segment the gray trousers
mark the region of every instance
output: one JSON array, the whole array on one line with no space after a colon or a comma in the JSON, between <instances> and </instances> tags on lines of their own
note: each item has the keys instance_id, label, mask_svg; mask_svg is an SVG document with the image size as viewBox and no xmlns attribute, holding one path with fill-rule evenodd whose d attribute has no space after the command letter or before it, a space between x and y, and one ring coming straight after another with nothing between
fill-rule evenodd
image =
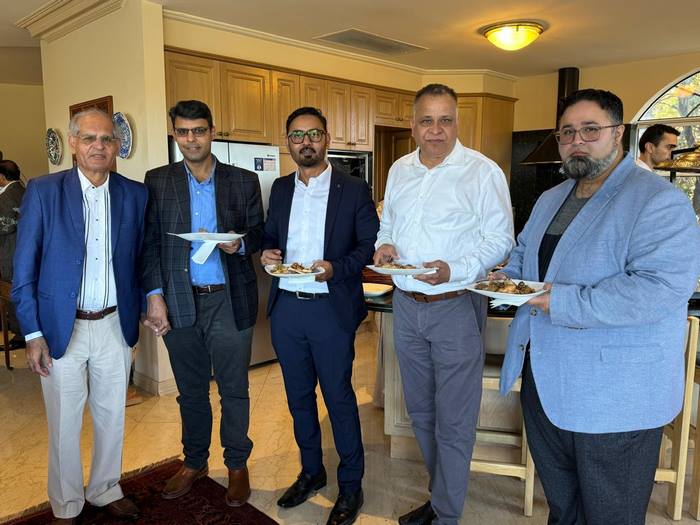
<instances>
[{"instance_id":1,"label":"gray trousers","mask_svg":"<svg viewBox=\"0 0 700 525\"><path fill-rule=\"evenodd\" d=\"M484 356L481 334L484 327L486 315L486 302L481 297L469 293L455 298L428 303L420 303L398 291L393 296L394 326L394 341L400 368L406 404L414 432L430 477L431 502L436 515L433 525L458 525L461 516L466 494L482 391L482 379Z\"/></svg>"}]
</instances>

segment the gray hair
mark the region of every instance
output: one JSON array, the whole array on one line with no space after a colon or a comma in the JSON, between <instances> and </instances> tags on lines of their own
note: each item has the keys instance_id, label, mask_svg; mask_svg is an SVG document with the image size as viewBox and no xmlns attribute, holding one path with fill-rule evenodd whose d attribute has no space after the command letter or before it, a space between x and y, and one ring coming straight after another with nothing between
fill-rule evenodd
<instances>
[{"instance_id":1,"label":"gray hair","mask_svg":"<svg viewBox=\"0 0 700 525\"><path fill-rule=\"evenodd\" d=\"M68 125L69 135L78 136L80 131L79 121L84 117L89 116L101 116L112 122L111 116L103 110L96 108L89 108L79 112L72 116ZM117 127L113 125L112 135L116 138L122 139L120 131Z\"/></svg>"}]
</instances>

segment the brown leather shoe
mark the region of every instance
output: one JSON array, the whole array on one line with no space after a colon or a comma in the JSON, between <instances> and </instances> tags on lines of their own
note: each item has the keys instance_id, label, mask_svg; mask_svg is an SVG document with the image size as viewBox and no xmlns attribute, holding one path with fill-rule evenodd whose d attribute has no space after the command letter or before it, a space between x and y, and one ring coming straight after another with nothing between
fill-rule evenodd
<instances>
[{"instance_id":1,"label":"brown leather shoe","mask_svg":"<svg viewBox=\"0 0 700 525\"><path fill-rule=\"evenodd\" d=\"M244 505L249 498L251 493L249 481L248 471L246 467L239 469L229 469L229 482L227 492L225 497L225 501L228 506L237 507Z\"/></svg>"},{"instance_id":2,"label":"brown leather shoe","mask_svg":"<svg viewBox=\"0 0 700 525\"><path fill-rule=\"evenodd\" d=\"M49 525L73 525L77 523L77 519L75 518L56 518L52 521L51 521Z\"/></svg>"},{"instance_id":3,"label":"brown leather shoe","mask_svg":"<svg viewBox=\"0 0 700 525\"><path fill-rule=\"evenodd\" d=\"M134 520L138 519L139 515L139 511L137 507L130 499L124 497L108 504L104 507L109 514L116 518Z\"/></svg>"},{"instance_id":4,"label":"brown leather shoe","mask_svg":"<svg viewBox=\"0 0 700 525\"><path fill-rule=\"evenodd\" d=\"M183 465L177 473L169 479L162 493L161 494L164 499L175 499L189 492L194 482L199 479L207 476L208 472L208 466L206 465L199 470L190 468Z\"/></svg>"}]
</instances>

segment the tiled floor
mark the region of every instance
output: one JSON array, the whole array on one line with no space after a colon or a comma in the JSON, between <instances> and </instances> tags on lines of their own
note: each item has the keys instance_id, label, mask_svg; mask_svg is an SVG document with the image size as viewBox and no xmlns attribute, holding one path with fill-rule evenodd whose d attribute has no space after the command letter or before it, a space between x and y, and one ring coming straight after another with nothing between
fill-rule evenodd
<instances>
[{"instance_id":1,"label":"tiled floor","mask_svg":"<svg viewBox=\"0 0 700 525\"><path fill-rule=\"evenodd\" d=\"M336 496L335 471L337 460L333 447L329 421L321 400L319 404L329 485L302 506L287 510L278 509L275 502L299 472L298 452L293 437L291 419L287 409L281 373L277 363L252 369L250 373L251 417L250 434L254 447L249 466L253 491L249 502L283 524L323 524ZM0 519L46 501L47 430L38 378L32 377L26 369L18 368L11 372L1 368L0 374ZM427 498L427 478L421 463L388 458L388 440L383 432L383 411L371 404L374 381L376 332L364 331L358 335L354 380L361 415L366 456L365 503L358 525L394 523L399 515L420 504ZM123 469L127 472L179 454L181 450L179 412L174 395L148 398L143 403L126 409L126 434ZM536 487L534 516L528 519L522 515L523 482L515 479L483 474L473 474L462 523L495 525L538 524L546 523L546 505L540 486ZM646 523L653 525L673 523L664 512L667 488L661 484L655 487ZM211 450L210 475L225 486L227 478L216 431ZM86 477L90 460L91 420L86 414L83 432L83 459ZM682 524L696 523L685 511ZM212 398L218 407L216 386L212 383ZM24 357L19 352L15 362L21 366Z\"/></svg>"}]
</instances>

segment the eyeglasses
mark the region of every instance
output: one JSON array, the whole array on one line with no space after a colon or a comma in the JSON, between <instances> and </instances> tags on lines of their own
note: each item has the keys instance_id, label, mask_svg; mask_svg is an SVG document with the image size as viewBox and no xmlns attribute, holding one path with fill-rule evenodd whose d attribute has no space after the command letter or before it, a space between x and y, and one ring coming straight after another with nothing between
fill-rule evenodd
<instances>
[{"instance_id":1,"label":"eyeglasses","mask_svg":"<svg viewBox=\"0 0 700 525\"><path fill-rule=\"evenodd\" d=\"M179 137L187 137L191 131L195 137L201 137L207 134L210 129L209 127L196 127L194 128L174 128L175 135Z\"/></svg>"},{"instance_id":2,"label":"eyeglasses","mask_svg":"<svg viewBox=\"0 0 700 525\"><path fill-rule=\"evenodd\" d=\"M613 124L606 126L600 126L594 125L584 126L578 129L570 128L566 128L558 132L554 132L553 134L558 144L563 145L571 144L575 139L576 134L578 133L584 142L593 142L598 140L602 129L613 128L622 125L620 124Z\"/></svg>"},{"instance_id":3,"label":"eyeglasses","mask_svg":"<svg viewBox=\"0 0 700 525\"><path fill-rule=\"evenodd\" d=\"M298 130L292 131L287 135L290 141L294 144L300 144L304 142L304 137L308 135L310 142L317 143L321 141L326 132L322 130L318 129L311 129L306 131Z\"/></svg>"},{"instance_id":4,"label":"eyeglasses","mask_svg":"<svg viewBox=\"0 0 700 525\"><path fill-rule=\"evenodd\" d=\"M83 145L89 146L93 144L98 141L104 146L109 146L113 145L117 143L121 140L120 138L107 135L98 136L89 134L87 135L78 135L77 137Z\"/></svg>"}]
</instances>

